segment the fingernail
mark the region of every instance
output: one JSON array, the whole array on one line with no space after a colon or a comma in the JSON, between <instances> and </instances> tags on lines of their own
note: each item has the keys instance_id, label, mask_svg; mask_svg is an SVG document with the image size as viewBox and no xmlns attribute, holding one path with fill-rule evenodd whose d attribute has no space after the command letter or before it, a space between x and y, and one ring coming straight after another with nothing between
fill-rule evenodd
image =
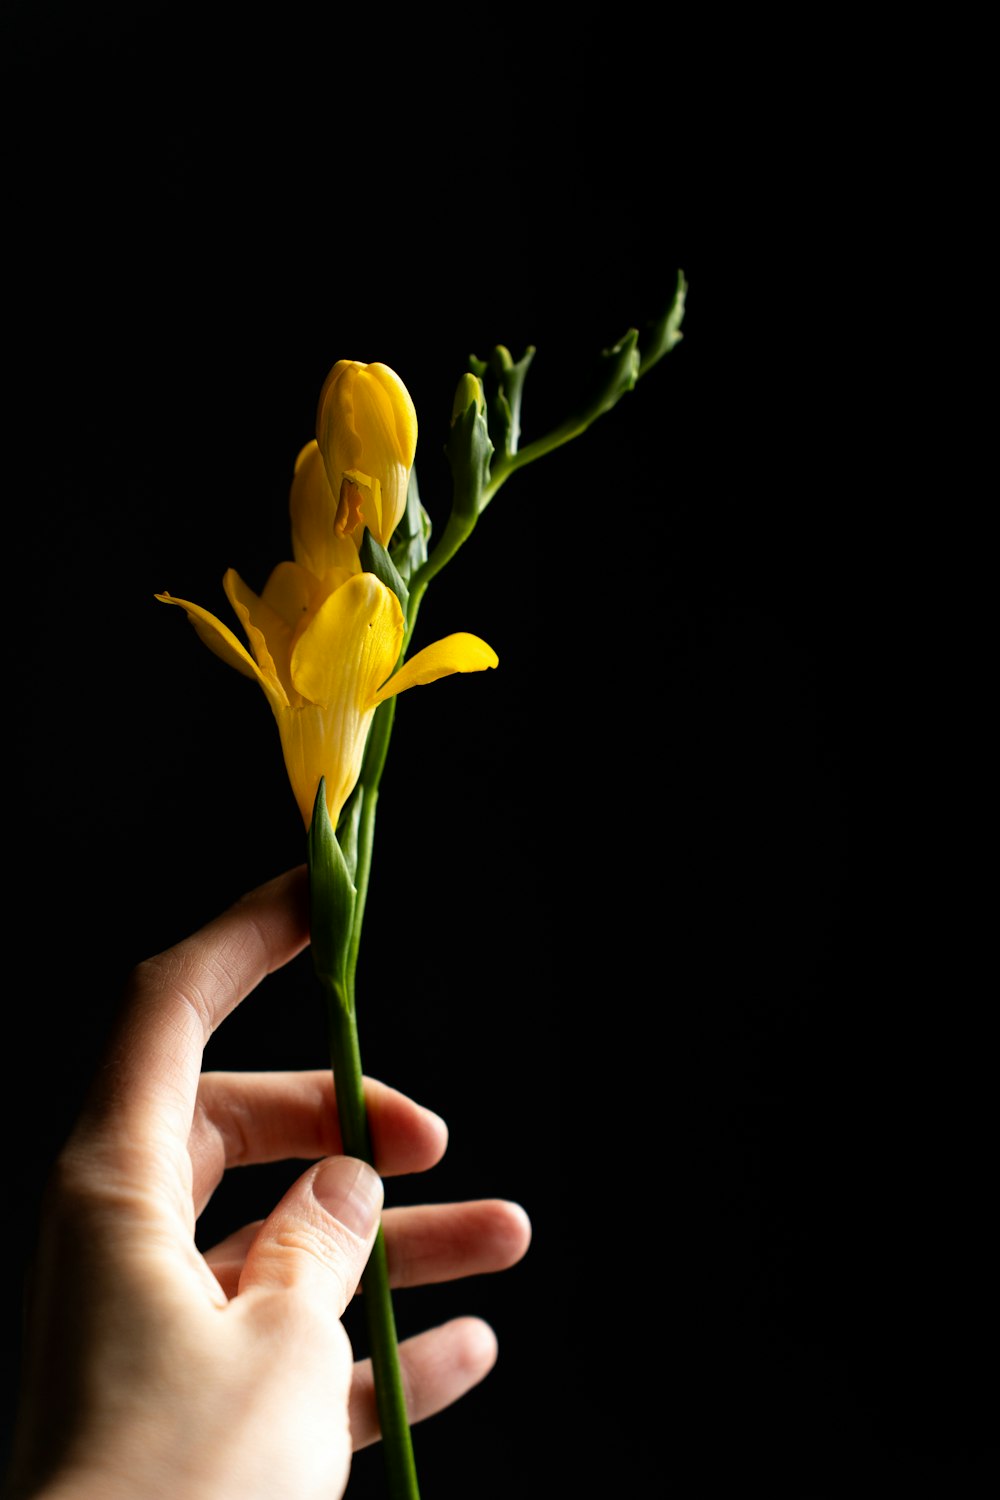
<instances>
[{"instance_id":1,"label":"fingernail","mask_svg":"<svg viewBox=\"0 0 1000 1500\"><path fill-rule=\"evenodd\" d=\"M378 1221L383 1201L383 1186L380 1178L373 1168L363 1161L353 1158L340 1157L332 1159L321 1166L313 1179L313 1194L325 1210L351 1232L363 1238L368 1236Z\"/></svg>"}]
</instances>

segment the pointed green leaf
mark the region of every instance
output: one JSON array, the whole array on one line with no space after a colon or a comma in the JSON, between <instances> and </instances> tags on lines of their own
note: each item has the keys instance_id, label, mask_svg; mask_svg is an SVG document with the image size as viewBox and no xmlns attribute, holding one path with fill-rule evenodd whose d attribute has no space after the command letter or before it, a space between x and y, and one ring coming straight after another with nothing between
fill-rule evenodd
<instances>
[{"instance_id":1,"label":"pointed green leaf","mask_svg":"<svg viewBox=\"0 0 1000 1500\"><path fill-rule=\"evenodd\" d=\"M366 527L360 551L360 560L365 571L375 574L383 584L396 594L405 618L409 595L408 588L388 552Z\"/></svg>"},{"instance_id":2,"label":"pointed green leaf","mask_svg":"<svg viewBox=\"0 0 1000 1500\"><path fill-rule=\"evenodd\" d=\"M346 966L352 935L357 893L327 811L325 788L325 778L321 778L315 802L307 841L312 955L315 969L320 978L331 982L346 994Z\"/></svg>"},{"instance_id":3,"label":"pointed green leaf","mask_svg":"<svg viewBox=\"0 0 1000 1500\"><path fill-rule=\"evenodd\" d=\"M428 542L431 532L431 520L420 501L416 470L414 466L410 471L406 506L404 514L391 539L389 549L392 560L403 580L408 584L414 572L426 561L428 553Z\"/></svg>"},{"instance_id":4,"label":"pointed green leaf","mask_svg":"<svg viewBox=\"0 0 1000 1500\"><path fill-rule=\"evenodd\" d=\"M336 832L337 841L341 849L350 878L353 882L356 876L358 852L358 833L364 797L364 785L359 781L341 812Z\"/></svg>"},{"instance_id":5,"label":"pointed green leaf","mask_svg":"<svg viewBox=\"0 0 1000 1500\"><path fill-rule=\"evenodd\" d=\"M684 337L680 327L684 316L687 286L686 279L682 270L678 270L674 292L663 317L649 325L649 336L644 342L638 374L643 374L676 345Z\"/></svg>"}]
</instances>

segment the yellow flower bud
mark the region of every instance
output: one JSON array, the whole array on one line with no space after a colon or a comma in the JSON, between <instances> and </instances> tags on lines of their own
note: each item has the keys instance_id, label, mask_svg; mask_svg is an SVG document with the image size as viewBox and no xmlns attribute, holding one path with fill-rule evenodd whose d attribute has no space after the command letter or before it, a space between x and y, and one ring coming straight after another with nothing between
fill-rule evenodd
<instances>
[{"instance_id":1,"label":"yellow flower bud","mask_svg":"<svg viewBox=\"0 0 1000 1500\"><path fill-rule=\"evenodd\" d=\"M417 420L413 402L399 377L385 364L340 360L329 373L321 391L317 413L317 441L335 509L334 529L337 536L351 538L360 547L365 526L385 548L404 512L409 478L416 450Z\"/></svg>"},{"instance_id":2,"label":"yellow flower bud","mask_svg":"<svg viewBox=\"0 0 1000 1500\"><path fill-rule=\"evenodd\" d=\"M485 400L482 383L477 377L470 372L466 372L462 377L457 387L454 398L451 419L452 425L475 402L481 414L485 408Z\"/></svg>"}]
</instances>

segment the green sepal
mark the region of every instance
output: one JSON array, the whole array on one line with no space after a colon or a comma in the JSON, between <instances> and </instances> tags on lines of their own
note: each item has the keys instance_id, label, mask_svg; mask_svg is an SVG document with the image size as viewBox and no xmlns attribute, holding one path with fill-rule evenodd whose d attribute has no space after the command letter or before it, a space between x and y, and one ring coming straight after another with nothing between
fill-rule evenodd
<instances>
[{"instance_id":1,"label":"green sepal","mask_svg":"<svg viewBox=\"0 0 1000 1500\"><path fill-rule=\"evenodd\" d=\"M328 814L325 793L325 778L320 778L307 840L312 958L317 975L323 980L331 982L341 993L346 994L347 959L352 939L357 892Z\"/></svg>"},{"instance_id":2,"label":"green sepal","mask_svg":"<svg viewBox=\"0 0 1000 1500\"><path fill-rule=\"evenodd\" d=\"M415 466L410 468L405 511L393 534L389 549L392 560L400 576L407 584L415 571L426 561L428 553L428 542L431 532L431 520L420 500Z\"/></svg>"},{"instance_id":3,"label":"green sepal","mask_svg":"<svg viewBox=\"0 0 1000 1500\"><path fill-rule=\"evenodd\" d=\"M687 282L682 270L678 270L674 292L666 310L660 319L648 325L648 336L641 354L639 374L643 374L676 345L684 337L680 327L684 317Z\"/></svg>"},{"instance_id":4,"label":"green sepal","mask_svg":"<svg viewBox=\"0 0 1000 1500\"><path fill-rule=\"evenodd\" d=\"M488 361L482 361L473 356L469 358L470 369L485 383L489 431L496 450L508 459L518 452L521 428L520 417L524 382L536 351L535 346L529 346L520 360L515 363L506 346L497 345Z\"/></svg>"},{"instance_id":5,"label":"green sepal","mask_svg":"<svg viewBox=\"0 0 1000 1500\"><path fill-rule=\"evenodd\" d=\"M363 569L376 575L382 583L396 594L405 619L409 596L408 588L389 553L372 535L366 527L359 553L360 559Z\"/></svg>"},{"instance_id":6,"label":"green sepal","mask_svg":"<svg viewBox=\"0 0 1000 1500\"><path fill-rule=\"evenodd\" d=\"M358 853L358 833L364 797L364 784L359 781L341 812L336 831L336 838L342 852L349 875L353 883L356 876Z\"/></svg>"},{"instance_id":7,"label":"green sepal","mask_svg":"<svg viewBox=\"0 0 1000 1500\"><path fill-rule=\"evenodd\" d=\"M638 330L632 327L615 345L602 351L601 357L602 363L598 393L588 407L588 421L610 410L622 396L633 389L638 378L640 358L637 346Z\"/></svg>"},{"instance_id":8,"label":"green sepal","mask_svg":"<svg viewBox=\"0 0 1000 1500\"><path fill-rule=\"evenodd\" d=\"M495 449L490 437L486 418L475 398L464 410L455 416L444 449L451 468L453 484L452 516L458 520L474 523L480 513L482 493L490 477L491 462Z\"/></svg>"}]
</instances>

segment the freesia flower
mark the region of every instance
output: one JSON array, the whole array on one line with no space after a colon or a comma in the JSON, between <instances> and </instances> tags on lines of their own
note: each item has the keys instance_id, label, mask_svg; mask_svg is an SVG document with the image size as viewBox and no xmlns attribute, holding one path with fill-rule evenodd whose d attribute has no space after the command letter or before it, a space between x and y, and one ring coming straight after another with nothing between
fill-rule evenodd
<instances>
[{"instance_id":1,"label":"freesia flower","mask_svg":"<svg viewBox=\"0 0 1000 1500\"><path fill-rule=\"evenodd\" d=\"M408 482L415 455L417 435L416 411L406 388L394 371L384 364L341 360L335 364L325 380L318 403L315 446L329 490L324 492L321 473L315 465L310 443L300 456L309 454L309 484L302 489L300 526L305 534L311 534L310 520L315 513L334 514L336 535L353 539L360 547L364 526L385 548L405 510Z\"/></svg>"},{"instance_id":2,"label":"freesia flower","mask_svg":"<svg viewBox=\"0 0 1000 1500\"><path fill-rule=\"evenodd\" d=\"M477 671L497 665L497 654L477 636L457 632L427 647L397 668L406 626L397 596L372 573L363 571L358 553L366 526L384 547L403 514L417 436L416 412L406 387L388 366L341 360L328 374L318 403L317 438L303 447L296 460L289 502L294 560L274 568L260 597L231 568L224 577L224 589L249 643L249 651L228 626L202 607L164 592L156 598L184 608L202 640L221 658L259 683L277 720L288 776L305 823L308 828L320 779L324 777L328 810L333 827L359 778L370 723L378 705L407 688L457 672Z\"/></svg>"},{"instance_id":3,"label":"freesia flower","mask_svg":"<svg viewBox=\"0 0 1000 1500\"><path fill-rule=\"evenodd\" d=\"M655 331L653 346L640 356L635 328L605 354L606 380L590 403L526 447L519 447L521 393L534 348L516 365L503 345L461 377L453 403L451 435L444 448L452 469L452 502L444 533L431 552L426 547L431 522L412 491L409 534L391 557L388 544L405 512L418 428L413 403L399 378L385 365L340 361L330 370L318 402L315 438L298 452L290 494L293 559L274 568L260 597L230 568L223 585L248 645L214 615L197 604L161 592L156 599L183 608L197 632L215 653L261 686L277 722L290 784L307 830L311 955L324 994L340 1136L346 1153L373 1162L357 1025L357 958L369 886L377 795L394 716L376 711L400 692L450 674L496 667L498 655L478 636L452 633L404 661L423 591L464 544L491 498L512 473L580 434L680 339L685 283L679 272L674 299ZM386 1240L380 1228L361 1281L390 1500L419 1500L393 1310ZM364 769L366 784L339 837L335 831ZM314 811L322 783L332 830Z\"/></svg>"},{"instance_id":4,"label":"freesia flower","mask_svg":"<svg viewBox=\"0 0 1000 1500\"><path fill-rule=\"evenodd\" d=\"M377 705L406 689L458 672L477 671L497 666L498 656L482 639L466 633L454 633L425 648L396 669L406 627L397 597L374 574L362 571L353 544L346 545L321 578L297 562L284 562L273 570L260 597L231 568L224 577L224 589L251 646L249 651L228 626L202 607L164 592L157 599L184 608L202 640L225 661L260 683L277 722L288 776L306 827L310 824L320 778L324 776L328 812L334 828L360 774L368 730Z\"/></svg>"},{"instance_id":5,"label":"freesia flower","mask_svg":"<svg viewBox=\"0 0 1000 1500\"><path fill-rule=\"evenodd\" d=\"M356 539L336 530L339 502L332 493L317 442L313 440L304 446L296 459L290 496L290 513L294 559L318 580L327 580L336 569L342 576L360 569L358 550L361 534Z\"/></svg>"}]
</instances>

